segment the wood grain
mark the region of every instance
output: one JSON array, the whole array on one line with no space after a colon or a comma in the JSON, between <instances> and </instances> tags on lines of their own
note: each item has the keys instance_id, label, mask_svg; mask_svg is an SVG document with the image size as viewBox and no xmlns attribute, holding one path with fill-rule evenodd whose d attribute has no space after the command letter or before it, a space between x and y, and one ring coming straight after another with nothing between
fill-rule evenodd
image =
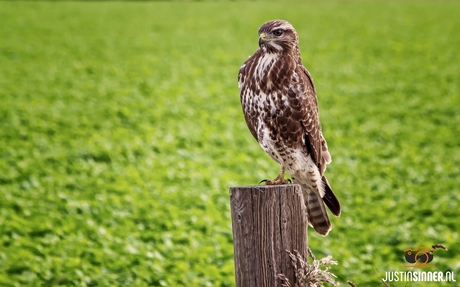
<instances>
[{"instance_id":1,"label":"wood grain","mask_svg":"<svg viewBox=\"0 0 460 287\"><path fill-rule=\"evenodd\" d=\"M236 287L265 287L281 286L281 282L276 276L283 273L293 285L295 281L294 270L286 250L290 251L297 250L307 259L307 221L306 210L300 185L290 184L289 185L232 187L230 190L235 266Z\"/></svg>"}]
</instances>

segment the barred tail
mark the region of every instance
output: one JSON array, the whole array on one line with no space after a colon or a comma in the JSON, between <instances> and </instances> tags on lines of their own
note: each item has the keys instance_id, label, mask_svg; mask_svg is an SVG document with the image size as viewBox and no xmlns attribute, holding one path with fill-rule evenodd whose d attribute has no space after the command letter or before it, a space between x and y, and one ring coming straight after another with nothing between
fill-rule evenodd
<instances>
[{"instance_id":1,"label":"barred tail","mask_svg":"<svg viewBox=\"0 0 460 287\"><path fill-rule=\"evenodd\" d=\"M306 204L309 224L314 228L317 233L321 235L326 236L332 228L329 218L322 199L312 190L304 185L302 185L304 195L304 199Z\"/></svg>"},{"instance_id":2,"label":"barred tail","mask_svg":"<svg viewBox=\"0 0 460 287\"><path fill-rule=\"evenodd\" d=\"M339 201L333 192L328 181L323 175L321 180L324 187L324 195L322 199L315 191L305 184L301 184L305 202L307 208L308 218L309 224L314 228L317 233L321 235L326 236L332 228L325 206L326 205L331 211L335 216L340 216L341 210L340 203ZM299 183L295 179L294 182Z\"/></svg>"}]
</instances>

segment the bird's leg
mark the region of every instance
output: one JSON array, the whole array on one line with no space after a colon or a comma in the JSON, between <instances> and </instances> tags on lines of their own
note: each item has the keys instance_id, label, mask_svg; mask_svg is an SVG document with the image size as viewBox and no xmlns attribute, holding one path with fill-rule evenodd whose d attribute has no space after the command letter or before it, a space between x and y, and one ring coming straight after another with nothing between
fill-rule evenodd
<instances>
[{"instance_id":1,"label":"bird's leg","mask_svg":"<svg viewBox=\"0 0 460 287\"><path fill-rule=\"evenodd\" d=\"M278 175L274 180L266 181L265 182L266 185L276 185L287 184L291 181L289 181L284 178L284 174L285 170L283 166L281 166L280 171Z\"/></svg>"}]
</instances>

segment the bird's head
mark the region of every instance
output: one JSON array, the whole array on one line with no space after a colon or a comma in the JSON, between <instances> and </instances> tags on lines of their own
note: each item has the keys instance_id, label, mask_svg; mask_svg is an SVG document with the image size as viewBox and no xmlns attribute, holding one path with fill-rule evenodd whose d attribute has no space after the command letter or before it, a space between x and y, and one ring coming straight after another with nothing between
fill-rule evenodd
<instances>
[{"instance_id":1,"label":"bird's head","mask_svg":"<svg viewBox=\"0 0 460 287\"><path fill-rule=\"evenodd\" d=\"M259 29L259 46L264 52L269 53L289 53L298 48L298 37L296 32L293 26L288 22L284 20L274 20L264 23Z\"/></svg>"}]
</instances>

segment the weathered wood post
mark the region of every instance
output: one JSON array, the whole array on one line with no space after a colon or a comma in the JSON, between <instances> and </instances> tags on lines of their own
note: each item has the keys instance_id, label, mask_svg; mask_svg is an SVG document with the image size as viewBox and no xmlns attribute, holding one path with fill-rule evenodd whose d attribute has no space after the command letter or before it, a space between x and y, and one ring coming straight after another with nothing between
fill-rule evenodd
<instances>
[{"instance_id":1,"label":"weathered wood post","mask_svg":"<svg viewBox=\"0 0 460 287\"><path fill-rule=\"evenodd\" d=\"M291 260L286 250L291 251L296 250L307 259L307 223L306 210L300 185L290 184L288 185L234 187L230 188L231 209L234 244L234 252L236 287L268 287L281 286L281 280L277 279L277 275L284 274L294 287L295 281L295 271L291 264Z\"/></svg>"}]
</instances>

